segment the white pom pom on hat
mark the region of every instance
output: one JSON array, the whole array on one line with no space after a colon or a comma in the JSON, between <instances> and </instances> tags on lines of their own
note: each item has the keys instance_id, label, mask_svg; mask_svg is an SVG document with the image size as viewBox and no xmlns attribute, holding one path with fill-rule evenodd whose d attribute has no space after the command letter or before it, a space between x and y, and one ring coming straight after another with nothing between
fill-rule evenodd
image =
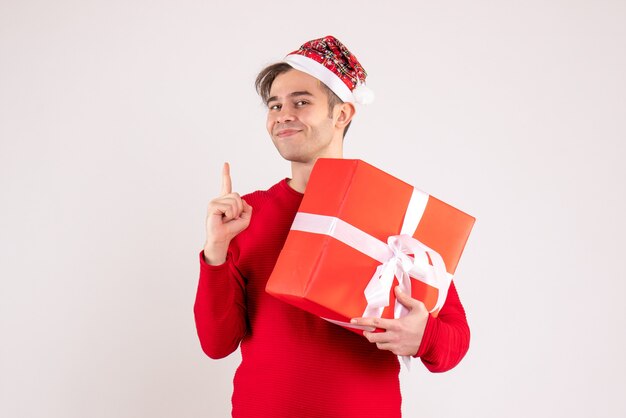
<instances>
[{"instance_id":1,"label":"white pom pom on hat","mask_svg":"<svg viewBox=\"0 0 626 418\"><path fill-rule=\"evenodd\" d=\"M360 104L367 105L373 103L375 98L375 95L372 89L363 84L359 84L351 91L355 99L355 102Z\"/></svg>"},{"instance_id":2,"label":"white pom pom on hat","mask_svg":"<svg viewBox=\"0 0 626 418\"><path fill-rule=\"evenodd\" d=\"M373 91L364 84L367 74L357 59L339 40L332 36L327 36L304 43L298 50L287 55L283 60L297 70L302 71L318 79L333 91L344 102L363 104L369 104L373 102L375 97Z\"/></svg>"}]
</instances>

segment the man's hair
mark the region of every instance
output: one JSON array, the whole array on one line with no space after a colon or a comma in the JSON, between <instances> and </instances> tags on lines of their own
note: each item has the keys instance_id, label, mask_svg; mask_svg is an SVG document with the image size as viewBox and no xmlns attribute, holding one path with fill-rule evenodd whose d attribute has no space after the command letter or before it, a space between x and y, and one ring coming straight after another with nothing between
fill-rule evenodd
<instances>
[{"instance_id":1,"label":"man's hair","mask_svg":"<svg viewBox=\"0 0 626 418\"><path fill-rule=\"evenodd\" d=\"M279 63L272 64L260 71L255 81L255 87L257 92L261 97L265 104L269 98L272 85L276 77L293 69L290 65L284 62L277 62ZM338 104L344 103L335 93L322 82L320 80L320 84L327 95L328 111L328 117L331 118L334 107ZM351 120L344 129L343 134L344 138L351 123Z\"/></svg>"}]
</instances>

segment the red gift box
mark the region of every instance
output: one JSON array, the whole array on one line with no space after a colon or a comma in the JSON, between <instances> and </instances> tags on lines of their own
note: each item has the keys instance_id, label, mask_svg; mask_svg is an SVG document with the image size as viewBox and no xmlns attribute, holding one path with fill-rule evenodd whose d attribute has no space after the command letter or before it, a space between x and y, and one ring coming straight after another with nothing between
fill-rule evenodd
<instances>
[{"instance_id":1,"label":"red gift box","mask_svg":"<svg viewBox=\"0 0 626 418\"><path fill-rule=\"evenodd\" d=\"M475 219L469 215L360 160L334 159L319 159L312 171L305 194L285 243L265 290L276 297L300 308L359 333L349 322L352 317L375 316L390 318L402 316L406 311L395 299L392 288L396 284L422 302L432 314L436 315L445 300L445 296Z\"/></svg>"}]
</instances>

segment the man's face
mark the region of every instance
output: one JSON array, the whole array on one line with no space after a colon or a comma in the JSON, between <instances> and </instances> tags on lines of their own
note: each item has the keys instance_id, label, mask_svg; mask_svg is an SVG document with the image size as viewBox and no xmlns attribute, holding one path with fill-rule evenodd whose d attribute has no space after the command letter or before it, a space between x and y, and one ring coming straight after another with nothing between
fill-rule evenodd
<instances>
[{"instance_id":1,"label":"man's face","mask_svg":"<svg viewBox=\"0 0 626 418\"><path fill-rule=\"evenodd\" d=\"M267 129L274 144L283 158L292 162L311 163L320 157L341 158L341 146L342 136L341 131L335 127L337 114L329 118L328 97L319 80L305 73L295 70L291 70L277 76L272 85L268 102Z\"/></svg>"}]
</instances>

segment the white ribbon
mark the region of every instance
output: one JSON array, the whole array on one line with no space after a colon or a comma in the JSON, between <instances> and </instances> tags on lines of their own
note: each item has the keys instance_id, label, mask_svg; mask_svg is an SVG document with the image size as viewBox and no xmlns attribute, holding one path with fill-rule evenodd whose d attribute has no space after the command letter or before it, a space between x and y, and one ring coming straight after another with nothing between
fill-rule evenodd
<instances>
[{"instance_id":1,"label":"white ribbon","mask_svg":"<svg viewBox=\"0 0 626 418\"><path fill-rule=\"evenodd\" d=\"M451 278L446 271L444 262L439 254L409 235L396 235L388 237L388 245L393 253L392 257L378 267L364 292L368 304L362 316L367 317L381 317L384 308L389 305L389 299L394 277L398 279L400 290L411 296L411 277L438 289L437 301L430 313L439 309L443 306ZM408 314L408 309L396 300L394 311L394 318L398 319ZM429 257L432 264L429 263ZM413 254L412 258L409 254Z\"/></svg>"}]
</instances>

